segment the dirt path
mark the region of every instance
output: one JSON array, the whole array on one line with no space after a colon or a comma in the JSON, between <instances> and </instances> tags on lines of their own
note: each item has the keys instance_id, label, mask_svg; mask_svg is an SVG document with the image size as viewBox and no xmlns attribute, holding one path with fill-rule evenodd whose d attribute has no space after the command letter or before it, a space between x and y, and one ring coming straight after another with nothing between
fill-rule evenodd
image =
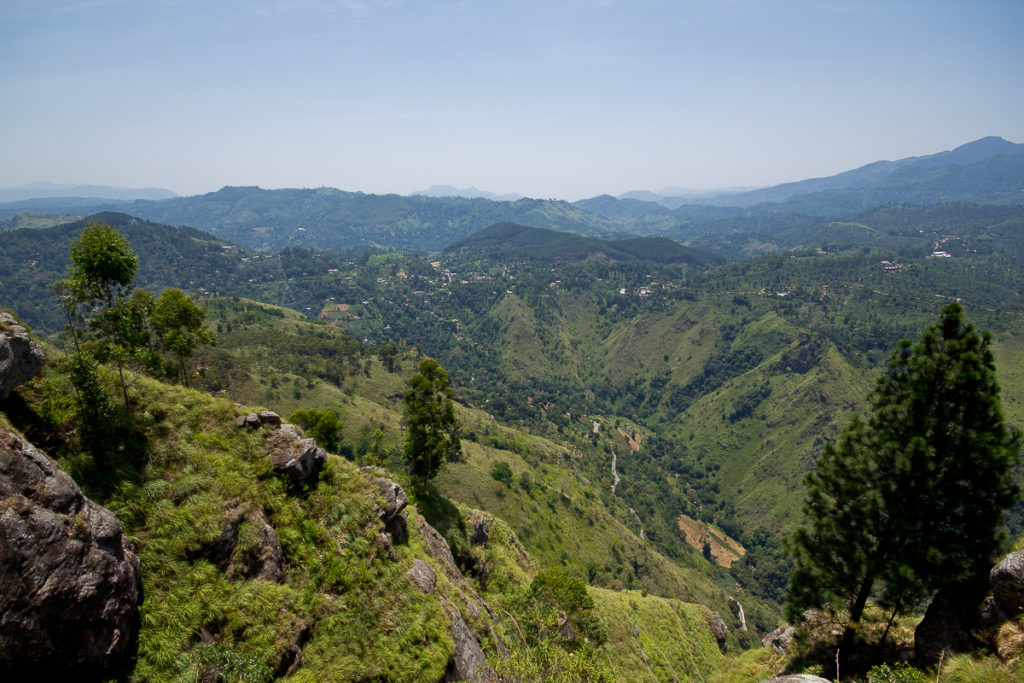
<instances>
[{"instance_id":1,"label":"dirt path","mask_svg":"<svg viewBox=\"0 0 1024 683\"><path fill-rule=\"evenodd\" d=\"M612 471L613 481L611 487L611 491L612 495L615 495L615 491L620 479L617 473L617 457L615 452L613 450L612 455Z\"/></svg>"}]
</instances>

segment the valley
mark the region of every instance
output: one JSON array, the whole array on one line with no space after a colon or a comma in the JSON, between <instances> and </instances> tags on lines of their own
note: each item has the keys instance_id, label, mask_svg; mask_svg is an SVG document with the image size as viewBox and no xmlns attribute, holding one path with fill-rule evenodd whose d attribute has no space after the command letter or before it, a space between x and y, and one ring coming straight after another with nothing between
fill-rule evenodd
<instances>
[{"instance_id":1,"label":"valley","mask_svg":"<svg viewBox=\"0 0 1024 683\"><path fill-rule=\"evenodd\" d=\"M137 680L191 675L219 656L280 677L305 652L295 679L439 680L452 662L462 628L484 647L487 665L510 680L542 680L568 670L565 680L756 680L782 664L759 641L782 623L792 566L784 541L800 525L807 473L854 416L865 414L865 400L901 339L916 339L946 303L959 302L978 328L991 332L1005 420L1015 428L1024 424L1024 207L1010 203L1004 186L984 203L867 201L867 195L897 198L896 185L930 198L921 178L905 169L902 184L815 188L816 194L754 194L731 205L667 205L607 197L577 203L362 195L329 189L274 191L230 187L208 196L117 204L79 220L43 212L11 216L0 252L1 303L47 344L48 368L4 406L3 426L39 441L86 491L118 515L145 566L168 566L143 578L145 626L133 665ZM164 383L128 363L123 429L140 450L110 471L82 449L63 354L71 354L64 315L50 286L68 271L70 244L94 221L112 225L140 256L136 285L155 294L179 286L201 304L214 344L195 347L189 389ZM427 487L414 487L404 455L403 391L423 357L435 358L450 377L464 458L445 465ZM343 425L321 481L292 489L273 477L262 457L266 434L237 431L235 421L262 409L289 420L298 411L332 411ZM255 543L261 523L276 531L283 559L281 581L267 586L217 541L233 518L239 543ZM409 492L409 541L377 529L386 518L369 502L379 473ZM405 570L420 561L433 567L441 593L409 591ZM582 612L543 602L550 587L583 591ZM1019 503L1005 515L1011 539L1024 535L1024 506ZM349 628L362 629L352 644L338 645ZM259 603L251 612L239 595Z\"/></svg>"}]
</instances>

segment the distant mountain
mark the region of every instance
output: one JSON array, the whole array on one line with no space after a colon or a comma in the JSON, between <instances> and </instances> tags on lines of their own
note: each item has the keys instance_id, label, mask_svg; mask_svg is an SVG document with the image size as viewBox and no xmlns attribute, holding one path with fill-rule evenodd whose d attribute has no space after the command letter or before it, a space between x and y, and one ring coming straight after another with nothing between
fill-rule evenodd
<instances>
[{"instance_id":1,"label":"distant mountain","mask_svg":"<svg viewBox=\"0 0 1024 683\"><path fill-rule=\"evenodd\" d=\"M484 199L413 197L346 192L333 188L264 190L257 187L226 187L217 192L156 202L138 201L110 208L168 225L188 225L256 249L274 251L289 247L304 247L322 250L338 250L356 246L371 246L411 250L436 250L483 227L505 220L600 237L616 233L613 223L561 201L523 199L513 202L500 202Z\"/></svg>"},{"instance_id":2,"label":"distant mountain","mask_svg":"<svg viewBox=\"0 0 1024 683\"><path fill-rule=\"evenodd\" d=\"M720 194L705 200L709 204L748 207L760 204L785 202L806 195L813 195L812 203L826 204L829 199L846 201L843 210L862 209L891 201L901 201L913 203L934 203L952 201L973 201L981 203L1024 203L1024 144L1016 144L991 135L948 151L921 157L910 157L894 161L879 161L829 177L809 179L736 194ZM850 198L860 202L862 206L854 207L849 205Z\"/></svg>"},{"instance_id":3,"label":"distant mountain","mask_svg":"<svg viewBox=\"0 0 1024 683\"><path fill-rule=\"evenodd\" d=\"M810 179L736 194L722 194L702 199L677 198L685 202L675 206L672 200L649 193L633 192L619 198L603 195L575 202L575 206L608 219L622 230L647 235L655 234L686 241L705 232L742 231L768 217L775 226L786 217L793 217L802 225L814 218L835 218L858 213L889 204L902 204L923 206L965 202L984 205L1024 205L1024 144L1016 144L997 137L986 137L946 152L894 161L878 161L831 177Z\"/></svg>"},{"instance_id":4,"label":"distant mountain","mask_svg":"<svg viewBox=\"0 0 1024 683\"><path fill-rule=\"evenodd\" d=\"M684 204L707 200L723 195L730 195L754 190L754 187L739 187L698 190L675 187L668 187L656 192L644 190L637 190L618 195L618 199L632 199L658 203L669 208L676 208Z\"/></svg>"},{"instance_id":5,"label":"distant mountain","mask_svg":"<svg viewBox=\"0 0 1024 683\"><path fill-rule=\"evenodd\" d=\"M489 199L497 201L516 201L524 197L515 193L502 195L480 190L472 186L462 189L447 185L432 185L429 188L411 193L412 196L447 197L478 198Z\"/></svg>"},{"instance_id":6,"label":"distant mountain","mask_svg":"<svg viewBox=\"0 0 1024 683\"><path fill-rule=\"evenodd\" d=\"M37 182L19 187L0 189L0 202L12 202L43 198L80 198L131 201L140 199L149 200L158 200L179 197L175 192L161 188L143 188L139 189L98 185L77 185Z\"/></svg>"},{"instance_id":7,"label":"distant mountain","mask_svg":"<svg viewBox=\"0 0 1024 683\"><path fill-rule=\"evenodd\" d=\"M303 247L329 251L361 246L414 250L439 250L447 244L493 223L511 221L599 237L613 236L619 232L613 223L563 201L523 199L512 202L479 198L378 195L342 191L334 188L265 190L258 187L226 187L214 193L155 201L135 201L40 199L0 204L0 217L11 217L28 211L80 215L109 211L121 212L163 224L190 226L255 249L273 251L291 247Z\"/></svg>"}]
</instances>

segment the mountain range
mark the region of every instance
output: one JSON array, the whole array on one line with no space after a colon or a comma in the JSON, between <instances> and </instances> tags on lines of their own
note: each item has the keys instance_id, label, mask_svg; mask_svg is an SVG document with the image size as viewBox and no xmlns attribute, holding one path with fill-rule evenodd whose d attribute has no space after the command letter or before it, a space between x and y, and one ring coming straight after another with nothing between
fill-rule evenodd
<instances>
[{"instance_id":1,"label":"mountain range","mask_svg":"<svg viewBox=\"0 0 1024 683\"><path fill-rule=\"evenodd\" d=\"M0 202L13 202L43 198L66 198L101 199L131 201L138 199L153 200L167 199L180 196L170 190L159 188L130 188L101 185L67 184L60 184L45 182L36 182L13 188L0 188Z\"/></svg>"},{"instance_id":2,"label":"mountain range","mask_svg":"<svg viewBox=\"0 0 1024 683\"><path fill-rule=\"evenodd\" d=\"M472 186L462 189L449 185L432 185L429 188L411 193L414 196L446 197L479 198L489 199L499 201L515 201L523 198L523 196L518 194L513 193L500 195L490 192L480 190Z\"/></svg>"},{"instance_id":3,"label":"mountain range","mask_svg":"<svg viewBox=\"0 0 1024 683\"><path fill-rule=\"evenodd\" d=\"M807 217L838 218L888 204L928 205L955 202L986 204L1024 204L1024 145L989 136L946 152L894 161L880 161L827 178L810 179L747 192L719 194L701 199L691 195L670 200L661 195L631 193L618 198L605 195L575 202L523 198L509 201L481 197L373 195L330 188L265 190L257 187L229 187L202 195L160 199L110 200L46 196L0 204L0 218L8 218L27 211L80 216L101 211L118 211L163 224L191 226L255 249L270 251L299 246L327 251L362 246L433 251L495 223L508 222L602 238L617 236L664 236L685 243L713 233L771 233L807 221ZM486 194L473 189L438 187L425 191L434 194Z\"/></svg>"}]
</instances>

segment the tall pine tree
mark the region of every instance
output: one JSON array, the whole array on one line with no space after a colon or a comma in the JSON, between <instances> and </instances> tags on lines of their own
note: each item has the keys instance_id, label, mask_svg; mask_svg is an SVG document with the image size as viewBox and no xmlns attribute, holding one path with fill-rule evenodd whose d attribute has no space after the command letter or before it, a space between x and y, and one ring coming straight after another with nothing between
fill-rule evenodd
<instances>
[{"instance_id":1,"label":"tall pine tree","mask_svg":"<svg viewBox=\"0 0 1024 683\"><path fill-rule=\"evenodd\" d=\"M460 438L461 426L454 413L452 390L449 385L447 372L433 358L425 358L419 363L418 370L409 380L409 386L403 393L405 409L404 413L407 430L403 451L404 457L415 485L421 489L434 478L444 462L458 462L462 460L461 442Z\"/></svg>"},{"instance_id":2,"label":"tall pine tree","mask_svg":"<svg viewBox=\"0 0 1024 683\"><path fill-rule=\"evenodd\" d=\"M796 562L787 609L788 618L795 621L802 610L827 603L848 612L848 623L840 650L848 652L869 599L895 614L905 612L942 587L987 571L1004 538L1002 513L1016 501L1019 493L1010 471L1019 454L1019 435L1010 432L1003 422L989 333L979 334L965 318L959 303L944 307L938 321L927 328L916 345L905 339L893 353L870 398L867 419L855 417L834 445L829 443L806 480L807 490L803 526L795 533L790 547Z\"/></svg>"}]
</instances>

